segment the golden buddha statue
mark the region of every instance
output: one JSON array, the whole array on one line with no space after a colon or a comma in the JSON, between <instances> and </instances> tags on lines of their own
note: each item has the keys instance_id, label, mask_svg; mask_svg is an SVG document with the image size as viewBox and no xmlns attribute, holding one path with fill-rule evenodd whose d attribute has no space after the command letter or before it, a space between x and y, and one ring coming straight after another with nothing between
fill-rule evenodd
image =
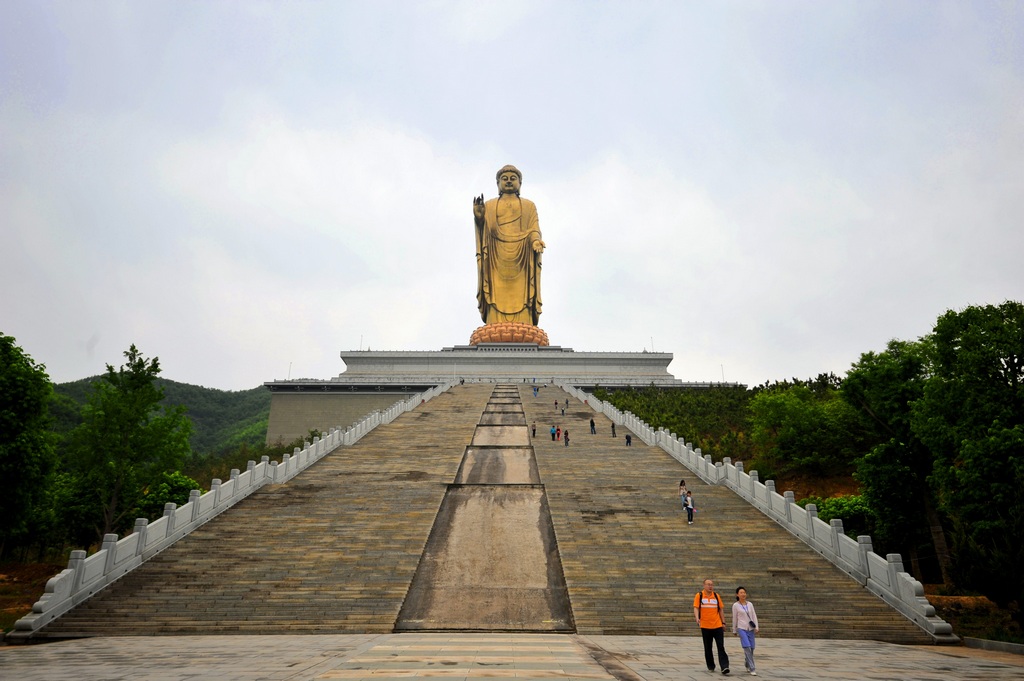
<instances>
[{"instance_id":1,"label":"golden buddha statue","mask_svg":"<svg viewBox=\"0 0 1024 681\"><path fill-rule=\"evenodd\" d=\"M536 326L542 307L540 290L541 256L545 246L541 238L536 207L532 201L519 197L523 174L512 165L506 165L498 171L496 178L500 194L497 198L484 201L483 195L474 198L473 207L476 229L476 249L478 280L478 308L485 325L512 323Z\"/></svg>"}]
</instances>

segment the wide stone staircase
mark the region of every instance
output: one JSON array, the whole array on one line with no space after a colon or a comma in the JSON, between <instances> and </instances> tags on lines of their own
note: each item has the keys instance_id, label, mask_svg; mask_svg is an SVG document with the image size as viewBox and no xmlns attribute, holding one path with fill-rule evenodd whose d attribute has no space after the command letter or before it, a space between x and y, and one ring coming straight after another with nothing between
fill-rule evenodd
<instances>
[{"instance_id":1,"label":"wide stone staircase","mask_svg":"<svg viewBox=\"0 0 1024 681\"><path fill-rule=\"evenodd\" d=\"M37 638L113 635L270 633L369 633L393 631L447 487L453 480L495 385L473 384L454 388L363 437L356 445L337 450L286 484L265 487L38 632ZM745 585L760 614L762 634L771 637L875 639L903 643L930 643L926 634L730 491L706 485L659 448L647 447L634 436L632 448L624 445L624 427L612 438L609 420L571 398L564 416L552 407L556 398L564 407L566 394L549 386L534 397L531 384L519 387L528 424L538 424L533 448L544 485L577 631L583 634L698 635L691 604L704 577L711 577L728 604L737 585ZM695 524L688 526L675 491L680 478L688 480L698 511ZM570 446L549 440L552 423L570 431ZM599 434L588 432L593 417Z\"/></svg>"},{"instance_id":2,"label":"wide stone staircase","mask_svg":"<svg viewBox=\"0 0 1024 681\"><path fill-rule=\"evenodd\" d=\"M447 391L387 425L374 429L353 446L338 449L286 484L264 487L41 630L37 637L158 634L309 633L391 632L448 484L453 480L493 386L471 385Z\"/></svg>"},{"instance_id":3,"label":"wide stone staircase","mask_svg":"<svg viewBox=\"0 0 1024 681\"><path fill-rule=\"evenodd\" d=\"M620 426L612 438L610 420L570 397L564 417L565 393L543 388L536 399L526 386L521 391L528 423L536 425L535 452L545 484L577 630L580 634L649 635L699 635L693 612L693 601L705 578L710 578L730 609L738 586L745 586L760 618L761 634L768 637L872 639L903 643L931 643L931 639L916 626L727 488L707 485L660 448L647 446L633 434L631 447L625 446L626 429ZM689 526L677 493L680 480L685 478L697 510L694 524ZM570 446L551 441L549 431L552 424L570 432ZM590 419L594 418L597 434L590 435Z\"/></svg>"}]
</instances>

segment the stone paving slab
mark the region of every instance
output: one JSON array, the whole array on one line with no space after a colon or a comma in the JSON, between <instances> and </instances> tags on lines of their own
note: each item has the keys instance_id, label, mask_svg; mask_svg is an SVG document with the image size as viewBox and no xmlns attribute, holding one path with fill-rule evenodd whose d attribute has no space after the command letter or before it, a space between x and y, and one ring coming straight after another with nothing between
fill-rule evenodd
<instances>
[{"instance_id":1,"label":"stone paving slab","mask_svg":"<svg viewBox=\"0 0 1024 681\"><path fill-rule=\"evenodd\" d=\"M196 679L226 681L315 681L372 679L378 681L413 678L474 679L577 679L593 681L706 681L723 676L704 669L701 640L691 637L592 636L490 633L417 633L413 634L100 637L24 646L0 646L0 678L24 681L52 681L59 678L82 681L192 681ZM792 681L814 680L1005 681L1024 679L1024 656L955 646L906 646L868 641L760 638L756 652L759 678ZM742 654L736 638L725 641L734 665L732 677L749 678L742 668Z\"/></svg>"},{"instance_id":2,"label":"stone paving slab","mask_svg":"<svg viewBox=\"0 0 1024 681\"><path fill-rule=\"evenodd\" d=\"M494 485L527 484L537 485L541 482L532 448L514 448L494 447L488 448L468 447L455 480L455 484L487 484Z\"/></svg>"}]
</instances>

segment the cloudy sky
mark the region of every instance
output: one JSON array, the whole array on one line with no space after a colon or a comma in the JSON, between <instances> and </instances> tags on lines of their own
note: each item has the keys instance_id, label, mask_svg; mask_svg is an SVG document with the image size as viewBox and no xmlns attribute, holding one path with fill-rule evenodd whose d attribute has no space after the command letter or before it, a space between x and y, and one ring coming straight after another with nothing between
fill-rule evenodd
<instances>
[{"instance_id":1,"label":"cloudy sky","mask_svg":"<svg viewBox=\"0 0 1024 681\"><path fill-rule=\"evenodd\" d=\"M285 378L330 378L344 371L340 350L432 350L465 343L480 321L476 308L472 196L495 196L494 172L509 162L524 172L523 196L536 201L545 241L542 326L555 344L580 350L674 352L671 372L682 380L759 382L845 371L862 353L926 334L945 310L1024 298L1024 2L958 1L494 2L459 0L352 2L141 2L5 0L0 5L0 332L13 337L58 383L99 374L134 343L174 380L234 391Z\"/></svg>"}]
</instances>

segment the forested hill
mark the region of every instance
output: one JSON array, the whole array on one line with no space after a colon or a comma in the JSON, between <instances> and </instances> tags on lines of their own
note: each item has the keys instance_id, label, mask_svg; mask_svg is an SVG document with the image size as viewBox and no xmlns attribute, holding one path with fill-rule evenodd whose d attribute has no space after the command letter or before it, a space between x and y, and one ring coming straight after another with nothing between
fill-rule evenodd
<instances>
[{"instance_id":1,"label":"forested hill","mask_svg":"<svg viewBox=\"0 0 1024 681\"><path fill-rule=\"evenodd\" d=\"M202 455L221 452L227 449L236 449L243 444L256 445L263 443L265 439L270 408L271 393L263 386L243 391L225 391L158 378L155 382L164 389L166 406L184 406L194 426L191 442L192 452ZM72 382L53 385L57 395L74 403L70 404L60 398L54 412L58 422L57 430L67 431L78 423L77 409L87 401L93 383L101 378L97 376Z\"/></svg>"}]
</instances>

